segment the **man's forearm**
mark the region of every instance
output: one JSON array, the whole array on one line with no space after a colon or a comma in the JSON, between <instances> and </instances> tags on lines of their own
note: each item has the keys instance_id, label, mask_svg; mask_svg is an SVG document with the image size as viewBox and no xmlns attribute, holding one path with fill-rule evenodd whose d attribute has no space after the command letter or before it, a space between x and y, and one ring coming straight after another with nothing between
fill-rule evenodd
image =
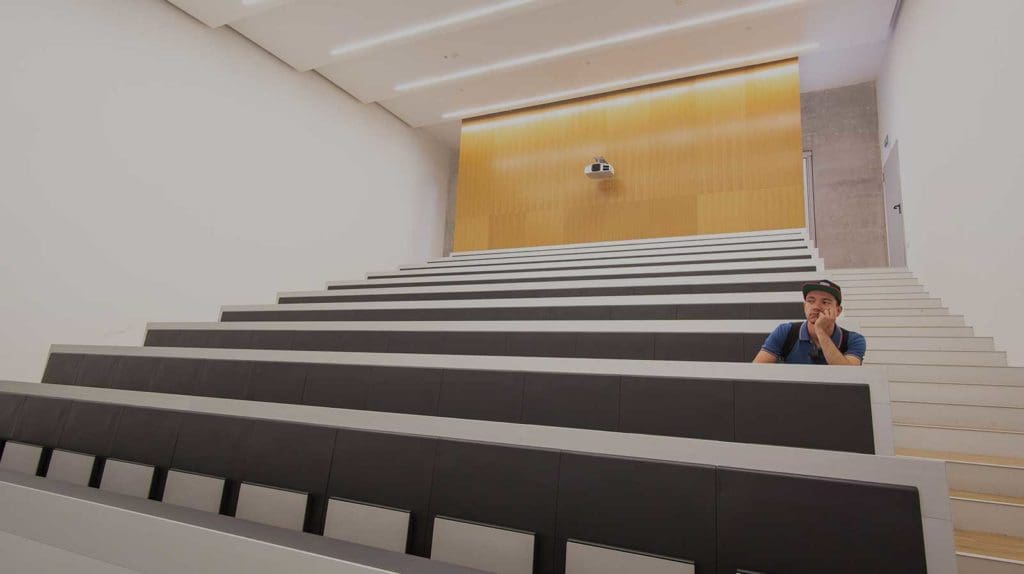
<instances>
[{"instance_id":1,"label":"man's forearm","mask_svg":"<svg viewBox=\"0 0 1024 574\"><path fill-rule=\"evenodd\" d=\"M832 340L831 337L826 337L819 334L819 341L820 347L826 360L829 365L843 365L850 366L854 364L845 356L842 353Z\"/></svg>"}]
</instances>

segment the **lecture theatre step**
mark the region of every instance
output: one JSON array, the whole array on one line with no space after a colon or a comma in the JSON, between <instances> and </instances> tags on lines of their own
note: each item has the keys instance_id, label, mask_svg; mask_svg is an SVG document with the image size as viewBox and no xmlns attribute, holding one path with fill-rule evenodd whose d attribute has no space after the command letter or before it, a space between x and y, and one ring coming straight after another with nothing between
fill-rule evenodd
<instances>
[{"instance_id":1,"label":"lecture theatre step","mask_svg":"<svg viewBox=\"0 0 1024 574\"><path fill-rule=\"evenodd\" d=\"M899 336L867 335L871 337L869 341L869 348L875 350L924 351L944 351L995 352L994 339L983 337L961 337L955 336L951 337L933 336Z\"/></svg>"},{"instance_id":2,"label":"lecture theatre step","mask_svg":"<svg viewBox=\"0 0 1024 574\"><path fill-rule=\"evenodd\" d=\"M971 492L967 491L952 490L950 492L955 529L990 533L1024 539L1024 498Z\"/></svg>"},{"instance_id":3,"label":"lecture theatre step","mask_svg":"<svg viewBox=\"0 0 1024 574\"><path fill-rule=\"evenodd\" d=\"M279 303L323 302L330 300L366 301L371 300L426 300L537 297L561 297L703 293L723 293L779 291L800 293L801 285L821 278L818 272L787 272L783 273L754 273L680 276L676 277L637 277L610 279L575 279L571 281L555 281L501 282L482 284L453 284L428 286L390 287L363 281L360 289L288 292L278 293ZM863 290L862 294L885 288L882 281L847 282L843 287L846 293Z\"/></svg>"},{"instance_id":4,"label":"lecture theatre step","mask_svg":"<svg viewBox=\"0 0 1024 574\"><path fill-rule=\"evenodd\" d=\"M1007 361L1005 352L951 351L929 351L895 350L873 349L869 341L865 363L876 364L902 364L966 366L1005 366Z\"/></svg>"},{"instance_id":5,"label":"lecture theatre step","mask_svg":"<svg viewBox=\"0 0 1024 574\"><path fill-rule=\"evenodd\" d=\"M955 427L949 427L929 425L916 425L893 423L894 445L899 449L907 449L955 452L1013 458L1024 458L1024 432L1000 431Z\"/></svg>"},{"instance_id":6,"label":"lecture theatre step","mask_svg":"<svg viewBox=\"0 0 1024 574\"><path fill-rule=\"evenodd\" d=\"M596 242L479 250L453 252L450 257L431 261L450 260L461 260L484 257L501 257L521 255L540 255L554 253L582 253L611 248L632 249L643 247L656 247L670 245L710 245L779 240L809 239L806 228L787 229L734 233L710 234Z\"/></svg>"},{"instance_id":7,"label":"lecture theatre step","mask_svg":"<svg viewBox=\"0 0 1024 574\"><path fill-rule=\"evenodd\" d=\"M922 309L934 308L939 309L943 308L941 299L935 298L920 297L912 299L884 299L862 300L844 300L843 306L845 311L865 309L883 309L887 310Z\"/></svg>"},{"instance_id":8,"label":"lecture theatre step","mask_svg":"<svg viewBox=\"0 0 1024 574\"><path fill-rule=\"evenodd\" d=\"M920 294L924 293L924 287L919 281L913 278L884 279L868 280L857 279L845 280L840 284L843 291L844 298L855 295L867 295L883 293L911 293Z\"/></svg>"},{"instance_id":9,"label":"lecture theatre step","mask_svg":"<svg viewBox=\"0 0 1024 574\"><path fill-rule=\"evenodd\" d=\"M1024 432L1024 408L1004 406L983 406L892 401L893 421L900 424L923 425L1007 431Z\"/></svg>"},{"instance_id":10,"label":"lecture theatre step","mask_svg":"<svg viewBox=\"0 0 1024 574\"><path fill-rule=\"evenodd\" d=\"M1024 368L1018 367L943 366L939 365L897 364L891 364L887 366L890 381L970 384L1009 386L1020 387L1024 386Z\"/></svg>"},{"instance_id":11,"label":"lecture theatre step","mask_svg":"<svg viewBox=\"0 0 1024 574\"><path fill-rule=\"evenodd\" d=\"M843 302L858 301L868 301L878 299L911 299L930 298L922 285L907 285L905 286L876 286L871 288L871 291L851 292L847 289L855 289L843 287Z\"/></svg>"},{"instance_id":12,"label":"lecture theatre step","mask_svg":"<svg viewBox=\"0 0 1024 574\"><path fill-rule=\"evenodd\" d=\"M681 319L764 319L794 320L804 317L799 292L750 292L746 293L706 293L700 294L585 297L547 297L492 299L469 299L426 301L378 301L288 304L278 305L222 306L221 321L354 320L431 321L475 320L622 320Z\"/></svg>"},{"instance_id":13,"label":"lecture theatre step","mask_svg":"<svg viewBox=\"0 0 1024 574\"><path fill-rule=\"evenodd\" d=\"M472 269L478 267L499 267L511 265L558 264L593 261L605 261L619 259L632 259L638 261L669 256L728 255L738 253L761 254L771 251L786 251L792 253L810 254L816 257L820 254L804 240L800 239L778 241L748 242L728 244L693 246L644 247L633 249L607 249L577 254L558 254L468 259L456 259L434 260L426 262L398 266L398 271L438 270L439 271Z\"/></svg>"},{"instance_id":14,"label":"lecture theatre step","mask_svg":"<svg viewBox=\"0 0 1024 574\"><path fill-rule=\"evenodd\" d=\"M878 316L893 317L923 317L946 316L950 315L949 309L944 307L909 307L899 308L895 307L885 308L868 308L861 306L853 306L854 303L874 303L872 302L853 302L845 303L843 315L851 317L867 316L872 317Z\"/></svg>"},{"instance_id":15,"label":"lecture theatre step","mask_svg":"<svg viewBox=\"0 0 1024 574\"><path fill-rule=\"evenodd\" d=\"M870 268L846 268L826 269L827 272L834 276L839 277L859 276L867 274L897 275L910 273L909 269L905 267L874 267Z\"/></svg>"},{"instance_id":16,"label":"lecture theatre step","mask_svg":"<svg viewBox=\"0 0 1024 574\"><path fill-rule=\"evenodd\" d=\"M1016 497L1024 497L1024 458L990 456L943 451L918 450L903 448L897 448L896 455L942 460L946 461L947 478L951 489L973 492Z\"/></svg>"},{"instance_id":17,"label":"lecture theatre step","mask_svg":"<svg viewBox=\"0 0 1024 574\"><path fill-rule=\"evenodd\" d=\"M872 281L901 279L917 280L911 272L873 273L839 274L827 269L819 271L823 276L832 280L842 286L851 281Z\"/></svg>"},{"instance_id":18,"label":"lecture theatre step","mask_svg":"<svg viewBox=\"0 0 1024 574\"><path fill-rule=\"evenodd\" d=\"M864 327L862 324L860 332L867 337L974 337L974 328L964 326L958 327Z\"/></svg>"},{"instance_id":19,"label":"lecture theatre step","mask_svg":"<svg viewBox=\"0 0 1024 574\"><path fill-rule=\"evenodd\" d=\"M373 271L366 274L367 279L395 277L437 276L454 276L470 274L539 271L550 270L576 270L588 268L610 268L647 267L666 264L732 263L739 262L781 260L810 259L817 256L816 252L804 247L793 248L788 247L780 249L736 250L721 252L688 253L675 250L649 253L629 252L621 256L589 256L585 258L522 262L516 261L447 267L433 266Z\"/></svg>"},{"instance_id":20,"label":"lecture theatre step","mask_svg":"<svg viewBox=\"0 0 1024 574\"><path fill-rule=\"evenodd\" d=\"M327 283L328 289L351 289L369 286L444 285L541 281L551 282L588 279L614 278L675 277L711 275L738 275L754 273L816 272L821 264L821 259L796 259L792 260L774 260L728 263L663 264L658 266L598 269L531 271L508 273L488 273L477 275L410 277L331 281Z\"/></svg>"},{"instance_id":21,"label":"lecture theatre step","mask_svg":"<svg viewBox=\"0 0 1024 574\"><path fill-rule=\"evenodd\" d=\"M966 326L963 315L915 316L890 316L879 313L869 315L860 315L856 317L857 323L863 328L888 327L961 327Z\"/></svg>"},{"instance_id":22,"label":"lecture theatre step","mask_svg":"<svg viewBox=\"0 0 1024 574\"><path fill-rule=\"evenodd\" d=\"M916 403L924 403L1002 407L1012 407L1024 410L1024 386L1017 387L1009 386L950 383L904 382L890 382L890 394L893 401Z\"/></svg>"},{"instance_id":23,"label":"lecture theatre step","mask_svg":"<svg viewBox=\"0 0 1024 574\"><path fill-rule=\"evenodd\" d=\"M1024 574L1024 538L1011 537L982 532L963 531L957 530L955 534L957 550L957 564L959 574Z\"/></svg>"}]
</instances>

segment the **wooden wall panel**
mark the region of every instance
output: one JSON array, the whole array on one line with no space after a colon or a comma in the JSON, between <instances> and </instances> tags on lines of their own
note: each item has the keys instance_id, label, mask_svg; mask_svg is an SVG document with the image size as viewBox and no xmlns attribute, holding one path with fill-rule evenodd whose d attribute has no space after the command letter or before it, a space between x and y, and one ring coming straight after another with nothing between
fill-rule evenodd
<instances>
[{"instance_id":1,"label":"wooden wall panel","mask_svg":"<svg viewBox=\"0 0 1024 574\"><path fill-rule=\"evenodd\" d=\"M804 225L802 154L798 65L796 60L783 61L465 121L462 128L455 228L455 251L799 227ZM611 180L589 180L582 171L595 155L604 155L617 171Z\"/></svg>"}]
</instances>

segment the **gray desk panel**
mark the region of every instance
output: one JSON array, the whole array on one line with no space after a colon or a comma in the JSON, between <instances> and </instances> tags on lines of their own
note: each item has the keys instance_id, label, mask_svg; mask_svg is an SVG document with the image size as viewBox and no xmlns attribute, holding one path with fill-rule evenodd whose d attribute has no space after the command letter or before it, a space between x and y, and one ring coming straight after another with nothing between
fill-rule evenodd
<instances>
[{"instance_id":1,"label":"gray desk panel","mask_svg":"<svg viewBox=\"0 0 1024 574\"><path fill-rule=\"evenodd\" d=\"M215 514L219 512L224 488L224 480L220 478L179 471L172 469L168 471L162 502Z\"/></svg>"},{"instance_id":2,"label":"gray desk panel","mask_svg":"<svg viewBox=\"0 0 1024 574\"><path fill-rule=\"evenodd\" d=\"M695 574L694 563L668 559L651 555L570 540L567 544L567 557L565 574Z\"/></svg>"},{"instance_id":3,"label":"gray desk panel","mask_svg":"<svg viewBox=\"0 0 1024 574\"><path fill-rule=\"evenodd\" d=\"M7 441L4 445L2 455L0 458L0 470L10 471L25 474L32 475L36 474L42 453L42 447L10 441Z\"/></svg>"},{"instance_id":4,"label":"gray desk panel","mask_svg":"<svg viewBox=\"0 0 1024 574\"><path fill-rule=\"evenodd\" d=\"M112 459L107 459L104 464L102 478L100 484L100 489L140 498L147 498L150 492L155 470L152 466L138 464Z\"/></svg>"},{"instance_id":5,"label":"gray desk panel","mask_svg":"<svg viewBox=\"0 0 1024 574\"><path fill-rule=\"evenodd\" d=\"M244 483L240 487L237 509L234 515L238 518L291 530L302 531L305 520L307 497L305 493Z\"/></svg>"},{"instance_id":6,"label":"gray desk panel","mask_svg":"<svg viewBox=\"0 0 1024 574\"><path fill-rule=\"evenodd\" d=\"M362 565L400 574L482 574L478 570L446 564L403 553L397 553L309 534L297 532L169 504L126 496L118 494L0 470L0 488L5 484L16 485L44 493L51 493L89 503L132 512L184 525L192 525L211 531L197 534L207 541L212 536L219 538L221 533L229 535L224 541L233 544L232 540L248 540ZM214 547L221 553L223 545L219 544ZM343 566L335 562L334 569Z\"/></svg>"},{"instance_id":7,"label":"gray desk panel","mask_svg":"<svg viewBox=\"0 0 1024 574\"><path fill-rule=\"evenodd\" d=\"M328 505L323 536L396 552L405 552L407 547L411 512L339 499L330 499Z\"/></svg>"},{"instance_id":8,"label":"gray desk panel","mask_svg":"<svg viewBox=\"0 0 1024 574\"><path fill-rule=\"evenodd\" d=\"M497 574L534 574L534 534L437 517L434 521L431 559L444 562L476 568Z\"/></svg>"},{"instance_id":9,"label":"gray desk panel","mask_svg":"<svg viewBox=\"0 0 1024 574\"><path fill-rule=\"evenodd\" d=\"M55 449L52 454L46 476L47 478L84 486L88 486L90 481L94 464L94 457L73 452Z\"/></svg>"}]
</instances>

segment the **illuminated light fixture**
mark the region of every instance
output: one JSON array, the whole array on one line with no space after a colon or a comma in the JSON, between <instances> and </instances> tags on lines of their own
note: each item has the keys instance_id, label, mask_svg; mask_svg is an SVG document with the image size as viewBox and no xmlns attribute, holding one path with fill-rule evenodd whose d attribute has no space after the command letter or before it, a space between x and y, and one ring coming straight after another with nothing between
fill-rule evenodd
<instances>
[{"instance_id":1,"label":"illuminated light fixture","mask_svg":"<svg viewBox=\"0 0 1024 574\"><path fill-rule=\"evenodd\" d=\"M696 75L703 73L792 57L817 48L820 44L810 43L745 56L715 61L695 66L664 71L557 92L526 98L459 110L442 114L442 118L447 119L462 118L545 103L604 92L672 79Z\"/></svg>"},{"instance_id":2,"label":"illuminated light fixture","mask_svg":"<svg viewBox=\"0 0 1024 574\"><path fill-rule=\"evenodd\" d=\"M438 29L473 20L530 3L537 0L509 0L503 2L456 14L437 20L416 25L379 36L365 39L338 46L330 50L330 56L335 57L363 50L399 40L420 35Z\"/></svg>"},{"instance_id":3,"label":"illuminated light fixture","mask_svg":"<svg viewBox=\"0 0 1024 574\"><path fill-rule=\"evenodd\" d=\"M633 41L675 31L707 25L738 17L772 10L804 2L806 0L772 0L747 7L713 13L668 24L636 30L598 40L567 46L474 68L470 68L444 75L420 79L394 86L395 91L408 91L493 72L518 67L595 49Z\"/></svg>"}]
</instances>

